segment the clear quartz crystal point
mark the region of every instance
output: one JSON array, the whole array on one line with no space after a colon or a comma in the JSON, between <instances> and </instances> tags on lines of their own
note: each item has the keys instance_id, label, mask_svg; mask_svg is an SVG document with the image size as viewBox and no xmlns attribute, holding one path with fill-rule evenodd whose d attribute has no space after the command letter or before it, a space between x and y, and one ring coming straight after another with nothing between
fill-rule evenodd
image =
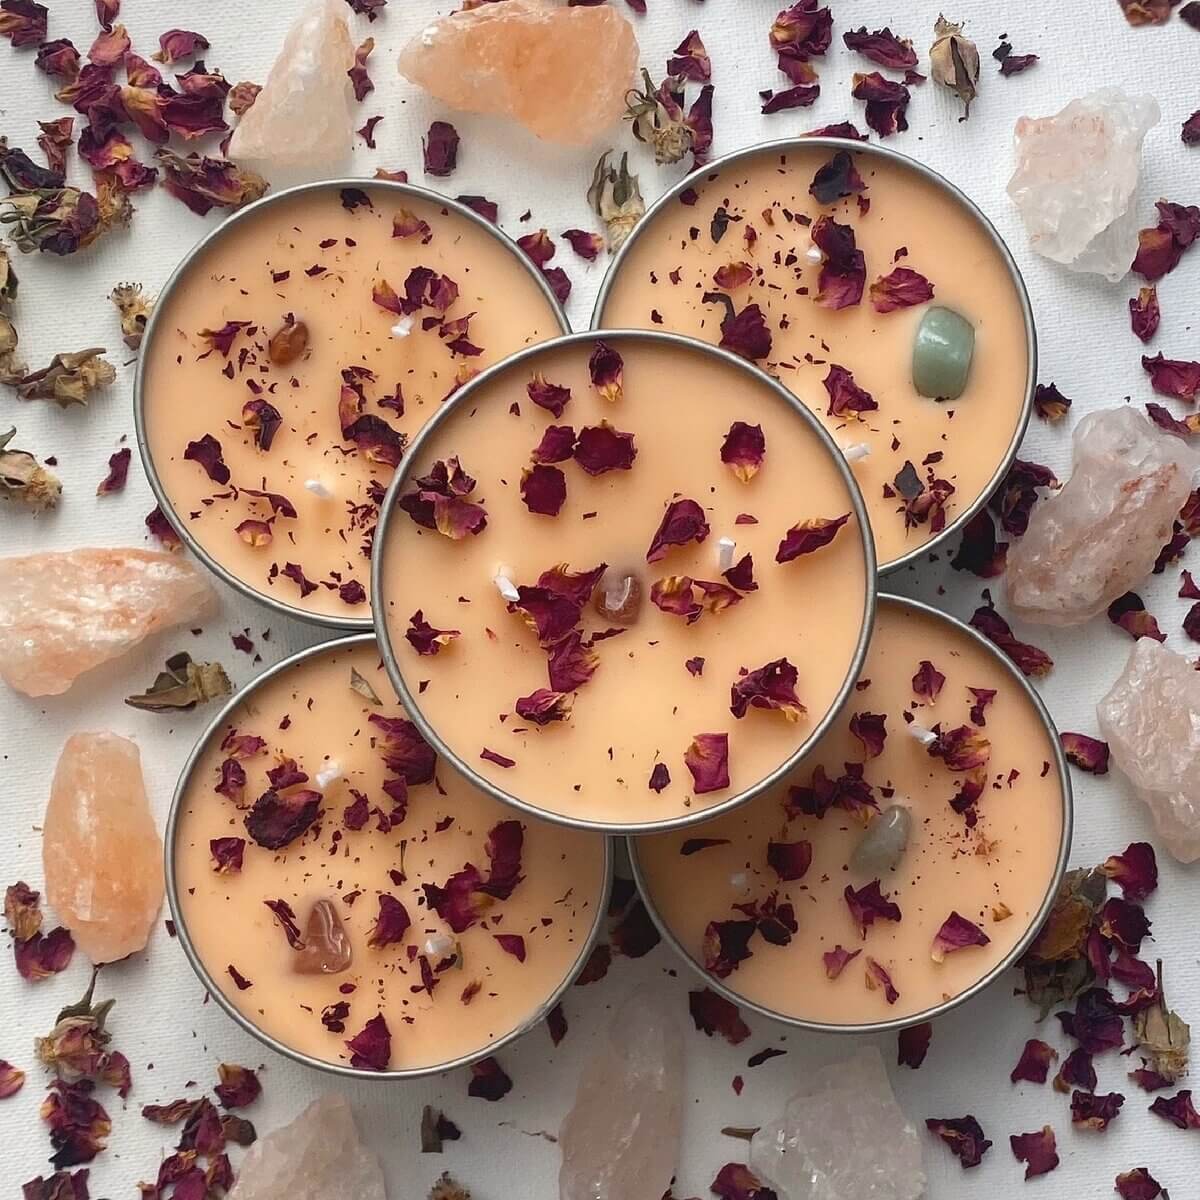
<instances>
[{"instance_id":1,"label":"clear quartz crystal point","mask_svg":"<svg viewBox=\"0 0 1200 1200\"><path fill-rule=\"evenodd\" d=\"M926 1183L919 1134L896 1103L879 1050L865 1046L847 1061L831 1064L808 1076L779 1119L761 1126L750 1143L749 1165L758 1177L778 1190L781 1200L916 1200L924 1194Z\"/></svg>"},{"instance_id":2,"label":"clear quartz crystal point","mask_svg":"<svg viewBox=\"0 0 1200 1200\"><path fill-rule=\"evenodd\" d=\"M1107 87L1072 102L1055 115L1041 118L1020 117L1015 128L1017 163L1007 191L1021 213L1034 251L1077 272L1097 273L1116 283L1127 274L1136 252L1139 219L1135 202L1140 170L1142 144L1147 132L1160 122L1159 103L1152 96L1128 96L1117 87Z\"/></svg>"},{"instance_id":3,"label":"clear quartz crystal point","mask_svg":"<svg viewBox=\"0 0 1200 1200\"><path fill-rule=\"evenodd\" d=\"M346 73L353 64L354 52L346 19L349 10L341 0L310 0L288 32L261 92L235 129L229 147L230 158L269 177L285 172L336 174L339 163L350 154L353 136L353 113L351 107L351 83Z\"/></svg>"},{"instance_id":4,"label":"clear quartz crystal point","mask_svg":"<svg viewBox=\"0 0 1200 1200\"><path fill-rule=\"evenodd\" d=\"M1152 814L1157 832L1173 856L1183 863L1200 860L1200 674L1190 661L1149 637L1137 640L1122 674L1097 708L1100 731L1109 744L1113 759Z\"/></svg>"},{"instance_id":5,"label":"clear quartz crystal point","mask_svg":"<svg viewBox=\"0 0 1200 1200\"><path fill-rule=\"evenodd\" d=\"M315 1101L289 1123L259 1138L242 1160L229 1200L387 1200L383 1171L377 1156L360 1141L348 1101L342 1095L330 1092Z\"/></svg>"},{"instance_id":6,"label":"clear quartz crystal point","mask_svg":"<svg viewBox=\"0 0 1200 1200\"><path fill-rule=\"evenodd\" d=\"M1009 547L1005 580L1008 598L1015 614L1040 624L1076 625L1104 611L1110 603L1149 577L1161 548L1171 539L1174 522L1191 490L1200 455L1182 439L1159 429L1132 405L1089 414L1074 429L1072 476L1059 493L1039 501L1033 510L1026 534Z\"/></svg>"},{"instance_id":7,"label":"clear quartz crystal point","mask_svg":"<svg viewBox=\"0 0 1200 1200\"><path fill-rule=\"evenodd\" d=\"M682 1039L676 1022L661 1000L646 991L637 991L621 1006L581 1074L575 1103L561 1125L559 1141L563 1159L559 1177L559 1200L659 1200L667 1191L678 1166L682 1112L683 1058Z\"/></svg>"}]
</instances>

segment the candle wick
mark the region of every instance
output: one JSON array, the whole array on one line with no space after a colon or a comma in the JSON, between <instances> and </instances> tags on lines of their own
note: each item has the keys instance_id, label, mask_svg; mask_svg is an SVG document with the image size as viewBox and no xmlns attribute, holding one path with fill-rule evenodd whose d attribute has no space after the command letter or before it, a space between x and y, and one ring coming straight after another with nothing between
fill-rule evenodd
<instances>
[{"instance_id":1,"label":"candle wick","mask_svg":"<svg viewBox=\"0 0 1200 1200\"><path fill-rule=\"evenodd\" d=\"M721 537L717 542L719 569L725 572L732 567L737 543L730 537Z\"/></svg>"},{"instance_id":2,"label":"candle wick","mask_svg":"<svg viewBox=\"0 0 1200 1200\"><path fill-rule=\"evenodd\" d=\"M908 733L923 746L929 746L938 740L938 735L931 730L916 723L907 724Z\"/></svg>"},{"instance_id":3,"label":"candle wick","mask_svg":"<svg viewBox=\"0 0 1200 1200\"><path fill-rule=\"evenodd\" d=\"M328 499L333 497L334 493L322 481L315 479L309 479L304 482L305 489L322 499Z\"/></svg>"},{"instance_id":4,"label":"candle wick","mask_svg":"<svg viewBox=\"0 0 1200 1200\"><path fill-rule=\"evenodd\" d=\"M855 443L843 448L843 453L847 461L853 462L868 457L872 451L868 443Z\"/></svg>"},{"instance_id":5,"label":"candle wick","mask_svg":"<svg viewBox=\"0 0 1200 1200\"><path fill-rule=\"evenodd\" d=\"M503 599L510 602L516 602L521 598L518 590L506 572L507 568L502 567L497 569L493 577L493 582Z\"/></svg>"},{"instance_id":6,"label":"candle wick","mask_svg":"<svg viewBox=\"0 0 1200 1200\"><path fill-rule=\"evenodd\" d=\"M398 338L404 338L410 335L414 326L415 318L411 315L407 315L400 318L397 322L391 329L392 335Z\"/></svg>"},{"instance_id":7,"label":"candle wick","mask_svg":"<svg viewBox=\"0 0 1200 1200\"><path fill-rule=\"evenodd\" d=\"M343 768L339 762L331 760L314 776L314 780L319 790L325 790L330 784L343 775Z\"/></svg>"},{"instance_id":8,"label":"candle wick","mask_svg":"<svg viewBox=\"0 0 1200 1200\"><path fill-rule=\"evenodd\" d=\"M812 243L805 252L805 256L807 260L815 264L823 263L825 256L821 249Z\"/></svg>"}]
</instances>

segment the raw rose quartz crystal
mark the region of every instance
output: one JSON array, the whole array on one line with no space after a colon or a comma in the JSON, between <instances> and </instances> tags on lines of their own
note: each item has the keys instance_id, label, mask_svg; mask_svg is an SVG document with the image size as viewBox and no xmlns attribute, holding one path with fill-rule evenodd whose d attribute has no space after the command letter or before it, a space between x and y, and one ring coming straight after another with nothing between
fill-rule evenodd
<instances>
[{"instance_id":1,"label":"raw rose quartz crystal","mask_svg":"<svg viewBox=\"0 0 1200 1200\"><path fill-rule=\"evenodd\" d=\"M116 961L144 948L164 897L163 848L146 795L137 746L113 733L76 733L68 739L59 758L43 823L43 858L47 899L84 953L96 964Z\"/></svg>"},{"instance_id":2,"label":"raw rose quartz crystal","mask_svg":"<svg viewBox=\"0 0 1200 1200\"><path fill-rule=\"evenodd\" d=\"M678 1166L682 1113L683 1053L679 1026L660 1000L645 992L636 992L621 1006L581 1074L574 1105L563 1121L558 1138L563 1157L559 1178L559 1200L647 1200L665 1195Z\"/></svg>"},{"instance_id":3,"label":"raw rose quartz crystal","mask_svg":"<svg viewBox=\"0 0 1200 1200\"><path fill-rule=\"evenodd\" d=\"M1114 760L1133 785L1136 793L1151 811L1157 831L1171 853L1183 863L1200 860L1200 675L1191 662L1149 637L1137 640L1122 674L1097 707L1100 730L1108 743Z\"/></svg>"},{"instance_id":4,"label":"raw rose quartz crystal","mask_svg":"<svg viewBox=\"0 0 1200 1200\"><path fill-rule=\"evenodd\" d=\"M1017 167L1008 185L1008 193L1020 210L1034 251L1075 271L1101 274L1114 283L1126 276L1137 250L1138 215L1134 201L1139 177L1142 144L1146 133L1158 123L1161 110L1152 96L1131 97L1112 86L1071 102L1055 116L1039 118L1021 117L1016 124Z\"/></svg>"},{"instance_id":5,"label":"raw rose quartz crystal","mask_svg":"<svg viewBox=\"0 0 1200 1200\"><path fill-rule=\"evenodd\" d=\"M630 22L612 6L560 7L549 0L508 0L452 14L433 23L405 47L400 58L400 73L452 107L469 112L496 113L516 119L544 140L575 145L589 144L621 118L638 63L638 45Z\"/></svg>"},{"instance_id":6,"label":"raw rose quartz crystal","mask_svg":"<svg viewBox=\"0 0 1200 1200\"><path fill-rule=\"evenodd\" d=\"M289 30L264 86L250 109L245 113L232 136L228 156L238 163L264 174L320 168L328 175L351 152L353 136L352 85L347 73L354 63L354 50L345 15L349 11L341 0L312 0Z\"/></svg>"},{"instance_id":7,"label":"raw rose quartz crystal","mask_svg":"<svg viewBox=\"0 0 1200 1200\"><path fill-rule=\"evenodd\" d=\"M1161 548L1171 539L1173 523L1191 490L1193 473L1200 465L1200 455L1176 436L1161 431L1132 406L1088 414L1073 431L1073 475L1059 493L1043 500L1034 509L1025 536L1009 546L1005 586L1015 613L1038 623L1065 625L1081 623L1105 610L1112 601L1135 587L1150 574Z\"/></svg>"},{"instance_id":8,"label":"raw rose quartz crystal","mask_svg":"<svg viewBox=\"0 0 1200 1200\"><path fill-rule=\"evenodd\" d=\"M749 1165L756 1174L790 1200L915 1200L924 1194L926 1182L918 1133L896 1102L878 1049L864 1048L848 1061L829 1065L809 1075L787 1105L781 1118L761 1126L750 1143Z\"/></svg>"},{"instance_id":9,"label":"raw rose quartz crystal","mask_svg":"<svg viewBox=\"0 0 1200 1200\"><path fill-rule=\"evenodd\" d=\"M258 1139L242 1160L229 1200L386 1200L384 1177L378 1157L360 1141L348 1101L338 1093L327 1093L307 1107L292 1122Z\"/></svg>"},{"instance_id":10,"label":"raw rose quartz crystal","mask_svg":"<svg viewBox=\"0 0 1200 1200\"><path fill-rule=\"evenodd\" d=\"M66 691L81 673L124 654L151 634L180 623L196 621L215 603L215 593L201 573L176 554L135 549L81 549L0 560L0 676L12 687L30 696L58 695Z\"/></svg>"}]
</instances>

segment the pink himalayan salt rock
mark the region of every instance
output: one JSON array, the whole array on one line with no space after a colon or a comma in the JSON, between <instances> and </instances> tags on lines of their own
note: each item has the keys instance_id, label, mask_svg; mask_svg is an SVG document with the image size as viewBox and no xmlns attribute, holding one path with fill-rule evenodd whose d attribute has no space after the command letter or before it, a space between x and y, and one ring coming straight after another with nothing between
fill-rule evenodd
<instances>
[{"instance_id":1,"label":"pink himalayan salt rock","mask_svg":"<svg viewBox=\"0 0 1200 1200\"><path fill-rule=\"evenodd\" d=\"M1137 249L1139 221L1136 202L1143 139L1160 120L1159 103L1151 96L1129 97L1120 88L1107 87L1072 102L1052 117L1018 119L1016 127L1017 166L1006 190L1021 212L1034 251L1077 272L1097 273L1116 283L1127 274Z\"/></svg>"},{"instance_id":2,"label":"pink himalayan salt rock","mask_svg":"<svg viewBox=\"0 0 1200 1200\"><path fill-rule=\"evenodd\" d=\"M659 999L645 992L636 992L621 1006L580 1076L575 1103L560 1127L559 1142L563 1157L559 1179L559 1200L646 1200L666 1194L678 1166L682 1115L683 1058L680 1031L674 1018Z\"/></svg>"},{"instance_id":3,"label":"pink himalayan salt rock","mask_svg":"<svg viewBox=\"0 0 1200 1200\"><path fill-rule=\"evenodd\" d=\"M402 50L400 73L455 109L511 116L544 140L574 145L588 145L621 118L638 63L638 45L630 22L614 7L560 7L545 0L507 0L452 14L433 23Z\"/></svg>"},{"instance_id":4,"label":"pink himalayan salt rock","mask_svg":"<svg viewBox=\"0 0 1200 1200\"><path fill-rule=\"evenodd\" d=\"M1159 835L1179 862L1200 860L1200 674L1188 660L1148 637L1137 640L1122 675L1096 708L1100 729L1109 746L1114 760L1133 785L1137 795L1149 808Z\"/></svg>"},{"instance_id":5,"label":"pink himalayan salt rock","mask_svg":"<svg viewBox=\"0 0 1200 1200\"><path fill-rule=\"evenodd\" d=\"M241 1162L229 1200L386 1200L384 1177L378 1157L360 1141L347 1098L331 1091L312 1103L290 1123L258 1138Z\"/></svg>"},{"instance_id":6,"label":"pink himalayan salt rock","mask_svg":"<svg viewBox=\"0 0 1200 1200\"><path fill-rule=\"evenodd\" d=\"M232 134L228 157L263 174L321 168L328 176L335 168L351 152L353 135L352 88L347 72L353 64L354 50L345 15L349 11L342 0L312 0L292 26L259 94Z\"/></svg>"},{"instance_id":7,"label":"pink himalayan salt rock","mask_svg":"<svg viewBox=\"0 0 1200 1200\"><path fill-rule=\"evenodd\" d=\"M216 594L203 576L185 560L171 553L119 548L47 553L0 560L0 676L12 687L30 696L58 695L66 691L81 673L125 654L150 634L183 622L194 622L213 606Z\"/></svg>"},{"instance_id":8,"label":"pink himalayan salt rock","mask_svg":"<svg viewBox=\"0 0 1200 1200\"><path fill-rule=\"evenodd\" d=\"M1060 492L1035 506L1025 536L1009 547L1005 586L1015 613L1037 623L1060 625L1079 624L1104 611L1110 603L1150 575L1159 551L1171 538L1173 524L1192 487L1192 477L1200 462L1200 455L1179 438L1161 431L1132 406L1088 414L1073 431L1073 475Z\"/></svg>"},{"instance_id":9,"label":"pink himalayan salt rock","mask_svg":"<svg viewBox=\"0 0 1200 1200\"><path fill-rule=\"evenodd\" d=\"M71 931L79 948L96 964L116 961L144 948L163 899L163 848L146 795L137 746L113 733L78 733L68 738L58 761L43 824L43 858L47 899L64 925Z\"/></svg>"}]
</instances>

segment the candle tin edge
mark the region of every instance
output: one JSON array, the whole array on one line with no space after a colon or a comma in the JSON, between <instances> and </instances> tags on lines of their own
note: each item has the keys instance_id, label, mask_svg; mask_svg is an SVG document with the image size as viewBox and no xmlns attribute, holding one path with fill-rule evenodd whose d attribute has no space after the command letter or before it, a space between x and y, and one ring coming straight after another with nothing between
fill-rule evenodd
<instances>
[{"instance_id":1,"label":"candle tin edge","mask_svg":"<svg viewBox=\"0 0 1200 1200\"><path fill-rule=\"evenodd\" d=\"M399 196L408 196L447 208L477 226L505 247L541 290L563 335L572 332L569 320L542 273L501 228L457 200L418 185L374 178L339 178L304 183L273 192L235 211L206 233L180 259L160 291L146 328L136 362L133 395L135 437L142 466L159 509L187 548L207 570L236 592L279 614L311 625L342 632L369 632L372 628L372 616L355 617L316 613L260 591L235 575L204 548L189 530L189 523L179 518L159 478L148 442L145 415L145 366L166 301L183 282L192 265L235 224L253 217L261 210L314 191L339 191L346 188L389 191Z\"/></svg>"},{"instance_id":2,"label":"candle tin edge","mask_svg":"<svg viewBox=\"0 0 1200 1200\"><path fill-rule=\"evenodd\" d=\"M1009 952L970 987L948 1000L917 1013L877 1022L839 1024L817 1021L782 1013L751 1000L705 969L681 943L656 908L645 879L637 851L637 838L626 838L626 847L637 891L662 938L707 986L733 1003L774 1021L811 1032L826 1034L875 1034L893 1032L939 1017L964 1004L1000 980L1004 973L1016 964L1035 939L1050 912L1067 869L1074 824L1074 802L1069 768L1056 726L1043 699L1029 681L1002 651L968 624L928 603L893 593L879 593L879 604L892 604L949 622L994 656L1024 692L1042 722L1053 749L1054 761L1062 793L1062 828L1057 858L1044 899L1026 931Z\"/></svg>"},{"instance_id":3,"label":"candle tin edge","mask_svg":"<svg viewBox=\"0 0 1200 1200\"><path fill-rule=\"evenodd\" d=\"M178 940L194 974L226 1015L257 1041L298 1064L344 1078L374 1081L423 1078L467 1066L497 1052L541 1024L579 976L606 927L615 859L615 838L604 837L602 888L596 899L595 917L575 959L560 985L519 1025L475 1051L438 1064L377 1072L317 1058L287 1045L263 1029L233 1005L202 960L190 938L178 895L179 887L175 869L175 854L183 798L201 757L212 738L218 734L230 715L262 685L313 657L376 641L374 633L366 632L328 640L292 653L256 676L252 682L235 692L222 706L197 739L182 768L172 799L163 836L166 899Z\"/></svg>"},{"instance_id":4,"label":"candle tin edge","mask_svg":"<svg viewBox=\"0 0 1200 1200\"><path fill-rule=\"evenodd\" d=\"M1007 267L1019 301L1026 335L1027 369L1025 396L1011 439L992 477L971 504L961 509L943 530L899 557L879 566L880 576L890 575L917 562L926 554L940 548L982 510L1013 464L1032 416L1038 366L1037 332L1032 306L1023 277L1012 252L992 222L969 196L944 176L926 164L889 146L851 139L816 135L770 140L739 149L705 164L698 174L707 175L717 173L748 158L771 153L782 153L823 146L832 151L847 150L857 154L875 155L914 172L943 191L970 214L989 237ZM663 208L678 200L679 194L694 185L695 174L680 179L648 207L608 266L594 304L590 328L602 330L604 311L611 289L634 243Z\"/></svg>"},{"instance_id":5,"label":"candle tin edge","mask_svg":"<svg viewBox=\"0 0 1200 1200\"><path fill-rule=\"evenodd\" d=\"M588 330L571 333L527 347L490 366L452 395L420 429L393 476L380 510L371 567L374 629L388 675L408 715L439 755L474 785L502 803L540 819L609 835L622 835L661 832L699 823L751 800L795 768L814 747L848 703L865 660L874 623L878 575L870 523L861 489L852 471L823 423L785 386L745 359L712 344L672 332L628 329ZM853 512L862 537L865 582L864 621L847 674L831 706L797 750L758 783L710 807L663 820L637 823L605 822L546 809L512 795L481 774L445 744L424 715L418 700L404 679L387 624L382 565L387 551L389 526L398 508L397 499L407 477L415 468L426 441L458 408L467 406L494 377L540 355L600 340L611 342L644 342L685 348L749 373L771 389L814 430L846 483Z\"/></svg>"}]
</instances>

